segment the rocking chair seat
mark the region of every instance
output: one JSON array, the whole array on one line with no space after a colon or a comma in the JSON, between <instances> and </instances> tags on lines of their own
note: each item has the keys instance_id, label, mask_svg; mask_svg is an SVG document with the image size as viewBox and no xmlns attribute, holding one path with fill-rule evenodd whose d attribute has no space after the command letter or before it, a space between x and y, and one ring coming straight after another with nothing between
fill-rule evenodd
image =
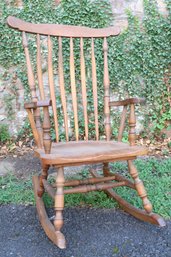
<instances>
[{"instance_id":1,"label":"rocking chair seat","mask_svg":"<svg viewBox=\"0 0 171 257\"><path fill-rule=\"evenodd\" d=\"M103 141L79 141L75 142L71 141L66 143L61 142L52 144L51 153L49 154L45 154L43 149L36 149L36 155L38 155L40 159L45 160L47 164L54 165L79 165L79 163L87 163L102 162L116 160L120 160L134 158L137 156L147 154L147 148L140 146L131 146L126 143L110 141L111 142Z\"/></svg>"}]
</instances>

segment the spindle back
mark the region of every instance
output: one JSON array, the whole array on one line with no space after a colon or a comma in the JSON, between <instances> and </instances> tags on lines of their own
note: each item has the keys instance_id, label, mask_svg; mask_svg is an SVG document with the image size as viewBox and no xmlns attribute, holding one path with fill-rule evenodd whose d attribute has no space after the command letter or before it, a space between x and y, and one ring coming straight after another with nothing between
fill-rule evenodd
<instances>
[{"instance_id":1,"label":"spindle back","mask_svg":"<svg viewBox=\"0 0 171 257\"><path fill-rule=\"evenodd\" d=\"M52 101L53 116L56 139L58 143L60 139L59 119L63 118L63 126L65 133L65 137L66 141L73 139L77 141L81 139L88 140L90 139L89 135L90 129L95 131L95 139L99 141L99 126L98 103L98 87L96 69L95 44L94 42L96 38L103 38L104 72L104 121L106 140L110 140L111 128L110 129L109 87L108 54L108 48L107 37L112 36L117 36L120 32L119 28L112 27L100 29L89 28L85 27L53 24L32 24L10 16L8 19L8 25L13 28L17 29L22 32L23 43L26 59L28 78L28 82L30 89L33 103L39 100L45 100L49 97ZM70 94L66 89L66 80L63 54L64 38L68 38L70 50L70 55L68 56L70 80ZM28 33L36 34L36 46L37 50L36 59L36 74L34 74L34 70L29 52ZM43 48L47 53L47 68L48 76L49 96L47 93L47 88L45 89L43 77L43 60L42 56ZM79 40L79 46L80 50L79 57L80 69L79 80L76 76L77 71L75 65L76 58L75 60L74 44L75 40ZM90 47L89 56L91 63L91 71L86 71L84 40L90 40ZM92 93L92 102L89 101L87 91L87 77L88 73L91 73ZM88 112L89 104L93 104L93 110L94 124L89 127L90 119ZM55 69L53 59L56 53L53 47L54 43L57 44L58 52L57 59L58 67ZM74 132L74 138L70 133L70 128L69 124L71 115L73 116ZM80 135L79 130L79 125L84 119L84 135ZM58 78L59 92L57 92L57 81L54 79L57 72ZM62 116L58 112L59 101L62 107ZM70 99L72 103L72 108L68 107ZM46 42L47 46L41 42ZM78 102L80 98L82 102ZM37 116L40 114L37 111ZM44 40L46 36L47 40ZM80 122L80 116L82 120Z\"/></svg>"}]
</instances>

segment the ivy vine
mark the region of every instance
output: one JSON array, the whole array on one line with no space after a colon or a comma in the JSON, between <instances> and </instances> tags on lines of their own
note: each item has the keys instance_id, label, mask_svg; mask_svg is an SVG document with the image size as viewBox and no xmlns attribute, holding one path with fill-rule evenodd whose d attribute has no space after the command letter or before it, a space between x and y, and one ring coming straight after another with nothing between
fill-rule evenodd
<instances>
[{"instance_id":1,"label":"ivy vine","mask_svg":"<svg viewBox=\"0 0 171 257\"><path fill-rule=\"evenodd\" d=\"M171 125L171 88L170 84L171 62L170 64L171 56L170 48L171 36L171 0L166 0L168 16L166 17L159 13L156 0L144 0L144 17L142 21L127 11L129 26L120 36L108 39L109 47L109 61L111 88L112 92L122 98L126 96L132 96L145 97L147 100L147 107L143 111L146 118L144 120L146 132L154 134ZM93 1L87 0L62 0L60 6L55 6L54 1L50 0L23 0L23 8L17 8L12 0L8 6L6 3L0 3L2 12L0 27L1 34L0 57L0 65L7 68L15 65L16 71L27 89L27 79L25 71L25 60L21 43L21 37L20 33L9 28L6 24L6 19L9 15L13 15L24 20L37 23L58 23L74 25L82 25L90 27L100 28L110 26L113 22L112 10L109 1L105 0L97 0ZM100 104L99 108L100 118L103 114L103 63L102 44L101 40L95 40L98 84L102 96L99 95ZM69 76L69 63L67 60L69 53L69 44L66 39L64 46L64 64L66 85L68 84ZM78 77L80 76L79 61L79 51L76 51L75 58L75 63ZM89 99L92 99L91 84L90 77L87 82L88 88ZM87 71L91 69L89 65L90 55L85 55ZM90 52L90 41L85 41L84 49ZM34 43L31 47L33 55L37 52ZM79 42L75 41L74 48L79 50ZM80 123L82 121L80 116ZM79 84L79 78L77 82Z\"/></svg>"}]
</instances>

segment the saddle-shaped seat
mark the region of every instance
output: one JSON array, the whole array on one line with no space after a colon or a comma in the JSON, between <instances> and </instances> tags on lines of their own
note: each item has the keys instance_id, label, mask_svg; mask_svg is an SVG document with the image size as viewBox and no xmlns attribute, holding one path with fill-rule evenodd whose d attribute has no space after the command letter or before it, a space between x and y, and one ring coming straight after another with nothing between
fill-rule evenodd
<instances>
[{"instance_id":1,"label":"saddle-shaped seat","mask_svg":"<svg viewBox=\"0 0 171 257\"><path fill-rule=\"evenodd\" d=\"M120 142L116 142L110 141L112 142L100 141L87 141L89 142L83 141L74 142L70 142L52 143L51 152L49 155L45 154L43 149L38 149L34 151L42 161L50 165L59 165L69 166L83 164L104 162L108 161L109 162L115 160L121 160L125 159L126 160L130 158L135 158L138 156L147 154L148 150L146 147L138 146L130 146L129 144Z\"/></svg>"}]
</instances>

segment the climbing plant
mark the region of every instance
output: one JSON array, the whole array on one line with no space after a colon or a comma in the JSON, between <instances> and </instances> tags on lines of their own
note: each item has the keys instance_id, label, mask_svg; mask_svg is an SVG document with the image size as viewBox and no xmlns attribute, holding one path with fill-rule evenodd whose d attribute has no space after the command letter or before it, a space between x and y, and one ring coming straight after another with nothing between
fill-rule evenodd
<instances>
[{"instance_id":1,"label":"climbing plant","mask_svg":"<svg viewBox=\"0 0 171 257\"><path fill-rule=\"evenodd\" d=\"M112 66L111 74L112 88L116 91L120 92L122 96L124 91L127 95L142 96L146 98L148 107L145 112L146 116L145 122L148 123L147 130L154 132L159 131L165 127L169 126L171 119L171 98L170 73L170 67L171 54L170 50L171 34L170 11L168 17L164 17L159 12L155 1L144 0L144 19L141 21L128 12L129 27L122 35L111 42L112 46L110 56L110 66ZM168 6L170 6L171 1L167 1Z\"/></svg>"},{"instance_id":2,"label":"climbing plant","mask_svg":"<svg viewBox=\"0 0 171 257\"><path fill-rule=\"evenodd\" d=\"M130 96L146 97L147 101L147 108L143 108L143 116L145 113L145 128L147 133L152 132L152 134L160 131L164 128L169 128L171 121L171 96L170 75L171 63L170 65L171 55L170 49L171 35L171 12L171 0L166 0L168 12L168 16L166 17L159 13L155 0L144 0L144 19L140 20L127 11L129 26L124 30L120 36L108 40L109 46L109 60L111 87L111 91L119 97ZM59 23L77 25L81 25L98 28L106 27L112 24L113 20L110 2L106 0L97 0L93 1L87 0L62 0L60 5L56 6L52 0L24 0L22 9L15 6L15 1L11 1L9 5L5 3L0 3L2 12L0 28L1 32L0 59L0 65L8 68L12 66L16 66L16 71L27 89L27 79L23 64L25 61L21 41L20 33L7 27L6 22L7 15L13 15L28 21L39 23ZM102 93L103 81L103 56L101 50L101 40L96 40L96 53L98 85ZM67 60L69 53L69 44L66 39L64 46L64 55L65 81L69 80L69 64ZM78 77L80 76L79 63L79 51L76 51L75 58L75 63ZM101 93L99 111L101 116L103 111L103 96ZM90 89L91 81L87 80L88 93L91 100L92 94ZM89 54L86 55L86 68L90 70L89 63ZM88 52L90 48L90 42L86 41L84 47ZM79 49L79 42L75 41L75 50ZM31 49L35 55L36 51L34 43Z\"/></svg>"}]
</instances>

